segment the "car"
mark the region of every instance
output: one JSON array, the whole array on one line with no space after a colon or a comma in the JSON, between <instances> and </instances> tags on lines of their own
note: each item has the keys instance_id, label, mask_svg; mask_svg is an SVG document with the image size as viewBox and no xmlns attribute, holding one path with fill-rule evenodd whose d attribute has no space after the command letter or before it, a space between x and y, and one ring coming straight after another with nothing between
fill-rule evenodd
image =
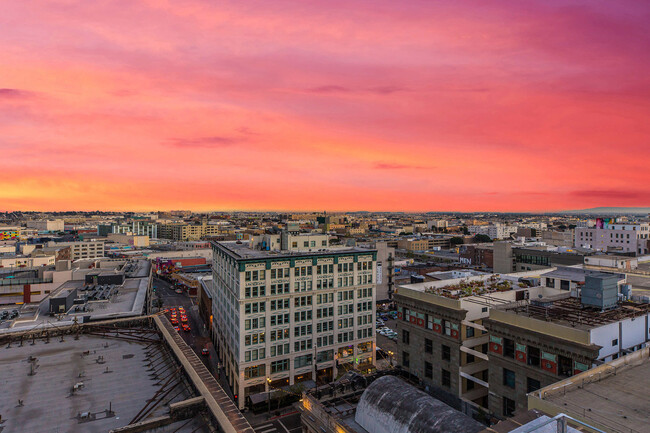
<instances>
[{"instance_id":1,"label":"car","mask_svg":"<svg viewBox=\"0 0 650 433\"><path fill-rule=\"evenodd\" d=\"M209 355L209 349L207 347L203 347L205 348L202 348L201 353L202 355L207 356Z\"/></svg>"},{"instance_id":2,"label":"car","mask_svg":"<svg viewBox=\"0 0 650 433\"><path fill-rule=\"evenodd\" d=\"M183 292L181 289L177 289L176 288L175 293L180 294L184 293Z\"/></svg>"},{"instance_id":3,"label":"car","mask_svg":"<svg viewBox=\"0 0 650 433\"><path fill-rule=\"evenodd\" d=\"M179 331L180 330L178 325L177 325L173 327L175 328L174 329L177 331Z\"/></svg>"},{"instance_id":4,"label":"car","mask_svg":"<svg viewBox=\"0 0 650 433\"><path fill-rule=\"evenodd\" d=\"M183 323L182 327L184 331L188 332L192 329L190 327L187 323Z\"/></svg>"},{"instance_id":5,"label":"car","mask_svg":"<svg viewBox=\"0 0 650 433\"><path fill-rule=\"evenodd\" d=\"M181 322L185 323L189 320L188 319L186 315L181 315Z\"/></svg>"},{"instance_id":6,"label":"car","mask_svg":"<svg viewBox=\"0 0 650 433\"><path fill-rule=\"evenodd\" d=\"M184 307L180 306L179 305L178 310L182 315L183 313L184 315L185 311Z\"/></svg>"},{"instance_id":7,"label":"car","mask_svg":"<svg viewBox=\"0 0 650 433\"><path fill-rule=\"evenodd\" d=\"M178 319L174 318L171 319L171 324L174 325L178 325L179 321L178 323Z\"/></svg>"}]
</instances>

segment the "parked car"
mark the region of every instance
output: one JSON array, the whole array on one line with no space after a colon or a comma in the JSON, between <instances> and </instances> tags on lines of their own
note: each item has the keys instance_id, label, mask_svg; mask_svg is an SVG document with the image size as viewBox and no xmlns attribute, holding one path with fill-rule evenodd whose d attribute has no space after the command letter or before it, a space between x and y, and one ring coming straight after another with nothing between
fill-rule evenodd
<instances>
[{"instance_id":1,"label":"parked car","mask_svg":"<svg viewBox=\"0 0 650 433\"><path fill-rule=\"evenodd\" d=\"M204 347L201 352L202 355L207 356L209 355L209 349L206 347Z\"/></svg>"}]
</instances>

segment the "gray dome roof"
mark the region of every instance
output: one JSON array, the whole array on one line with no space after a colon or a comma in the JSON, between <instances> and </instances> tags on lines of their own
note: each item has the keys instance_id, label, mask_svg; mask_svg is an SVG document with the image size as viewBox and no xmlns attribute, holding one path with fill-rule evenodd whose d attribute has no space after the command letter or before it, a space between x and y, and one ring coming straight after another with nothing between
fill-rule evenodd
<instances>
[{"instance_id":1,"label":"gray dome roof","mask_svg":"<svg viewBox=\"0 0 650 433\"><path fill-rule=\"evenodd\" d=\"M394 376L385 376L378 379L368 386L362 395L357 407L354 421L370 433L455 433L476 433L486 428L482 424Z\"/></svg>"}]
</instances>

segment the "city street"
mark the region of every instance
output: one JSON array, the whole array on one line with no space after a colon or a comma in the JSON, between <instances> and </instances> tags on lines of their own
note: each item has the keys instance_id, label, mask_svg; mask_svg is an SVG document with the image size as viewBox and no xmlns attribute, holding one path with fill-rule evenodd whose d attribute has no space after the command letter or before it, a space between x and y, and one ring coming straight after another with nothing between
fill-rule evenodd
<instances>
[{"instance_id":1,"label":"city street","mask_svg":"<svg viewBox=\"0 0 650 433\"><path fill-rule=\"evenodd\" d=\"M187 332L181 329L179 333L185 341L199 356L210 372L215 376L226 393L232 398L234 398L225 376L221 370L217 375L218 363L218 358L210 339L208 330L199 314L195 299L189 296L185 290L180 294L176 293L172 284L164 280L154 277L153 283L156 290L156 296L160 296L163 301L163 308L169 308L173 307L177 308L181 306L186 310L191 331ZM207 347L210 355L206 356L201 354L203 347Z\"/></svg>"},{"instance_id":2,"label":"city street","mask_svg":"<svg viewBox=\"0 0 650 433\"><path fill-rule=\"evenodd\" d=\"M301 427L300 412L294 412L289 414L263 422L252 427L256 433L299 433L302 429Z\"/></svg>"}]
</instances>

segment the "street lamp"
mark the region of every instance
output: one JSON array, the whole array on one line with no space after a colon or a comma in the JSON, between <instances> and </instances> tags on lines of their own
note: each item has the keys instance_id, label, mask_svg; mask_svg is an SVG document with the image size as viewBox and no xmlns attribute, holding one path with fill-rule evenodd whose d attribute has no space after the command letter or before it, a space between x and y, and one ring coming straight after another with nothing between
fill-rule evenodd
<instances>
[{"instance_id":1,"label":"street lamp","mask_svg":"<svg viewBox=\"0 0 650 433\"><path fill-rule=\"evenodd\" d=\"M268 376L266 379L267 380L268 388L267 398L268 404L268 413L270 419L271 401L271 380Z\"/></svg>"},{"instance_id":2,"label":"street lamp","mask_svg":"<svg viewBox=\"0 0 650 433\"><path fill-rule=\"evenodd\" d=\"M388 351L389 357L389 361L391 368L393 365L393 361L392 363L394 352L390 351Z\"/></svg>"}]
</instances>

